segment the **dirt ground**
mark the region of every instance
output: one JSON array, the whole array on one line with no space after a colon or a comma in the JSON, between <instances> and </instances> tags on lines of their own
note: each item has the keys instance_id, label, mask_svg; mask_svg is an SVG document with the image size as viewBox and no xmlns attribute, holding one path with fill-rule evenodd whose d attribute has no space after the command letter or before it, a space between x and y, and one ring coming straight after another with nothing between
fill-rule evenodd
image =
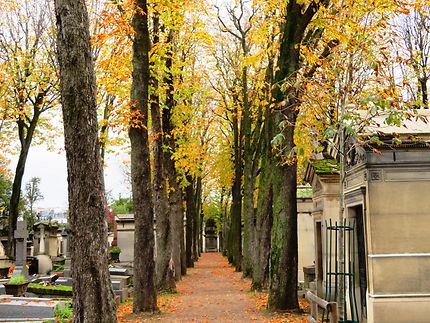
<instances>
[{"instance_id":1,"label":"dirt ground","mask_svg":"<svg viewBox=\"0 0 430 323\"><path fill-rule=\"evenodd\" d=\"M214 322L306 322L303 315L298 315L289 313L277 314L265 313L264 311L267 294L257 294L249 292L250 288L250 281L242 278L242 274L235 271L220 253L204 253L196 264L195 268L188 269L188 273L177 285L178 294L174 295L165 294L159 297L159 306L162 314L147 316L137 316L131 315L131 304L120 305L118 318L120 322L196 322L201 323Z\"/></svg>"}]
</instances>

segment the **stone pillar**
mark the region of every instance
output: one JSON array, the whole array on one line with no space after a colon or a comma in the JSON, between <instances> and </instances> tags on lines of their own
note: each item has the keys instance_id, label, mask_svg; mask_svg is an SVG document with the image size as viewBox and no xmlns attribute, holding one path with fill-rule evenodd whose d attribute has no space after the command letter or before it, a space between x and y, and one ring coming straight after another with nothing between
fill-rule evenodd
<instances>
[{"instance_id":1,"label":"stone pillar","mask_svg":"<svg viewBox=\"0 0 430 323\"><path fill-rule=\"evenodd\" d=\"M63 239L66 238L65 241L65 256L66 258L63 273L64 271L64 277L71 277L71 268L70 249L70 231L68 227L66 225L65 234L63 234Z\"/></svg>"},{"instance_id":2,"label":"stone pillar","mask_svg":"<svg viewBox=\"0 0 430 323\"><path fill-rule=\"evenodd\" d=\"M61 233L62 241L62 245L61 252L62 256L66 256L66 255L68 248L68 234L66 229L63 229Z\"/></svg>"},{"instance_id":3,"label":"stone pillar","mask_svg":"<svg viewBox=\"0 0 430 323\"><path fill-rule=\"evenodd\" d=\"M26 278L28 275L28 270L26 266L27 246L26 247L27 241L28 233L25 220L17 222L17 227L14 233L14 235L16 246L16 253L15 268L13 274L14 276L19 275L24 275Z\"/></svg>"},{"instance_id":4,"label":"stone pillar","mask_svg":"<svg viewBox=\"0 0 430 323\"><path fill-rule=\"evenodd\" d=\"M39 248L39 255L44 255L45 253L45 229L43 225L40 227L40 231Z\"/></svg>"}]
</instances>

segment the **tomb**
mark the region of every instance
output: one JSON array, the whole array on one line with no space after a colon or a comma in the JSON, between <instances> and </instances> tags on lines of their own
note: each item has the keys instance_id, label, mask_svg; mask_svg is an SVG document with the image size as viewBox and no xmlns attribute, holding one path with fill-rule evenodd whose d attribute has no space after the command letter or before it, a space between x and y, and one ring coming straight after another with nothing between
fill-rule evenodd
<instances>
[{"instance_id":1,"label":"tomb","mask_svg":"<svg viewBox=\"0 0 430 323\"><path fill-rule=\"evenodd\" d=\"M318 294L326 299L335 295L332 291L338 279L331 279L327 272L334 268L332 264L342 264L335 247L336 239L330 239L330 235L338 235L341 230L344 234L345 276L346 284L344 295L347 306L343 308L340 314L343 319L352 322L399 322L426 322L430 316L430 284L426 276L430 269L430 201L427 196L430 189L430 125L421 119L405 121L402 127L384 125L384 115L373 120L378 127L368 127L360 134L361 138L378 137L378 145L363 145L353 137L346 138L346 169L344 187L345 223L335 223L339 218L339 177L335 160L314 161L308 166L306 179L312 184L314 190L313 203L313 214L315 226L315 251ZM333 164L332 170L323 171L319 166L328 162ZM420 111L421 116L430 118L430 111ZM327 241L333 241L332 247Z\"/></svg>"},{"instance_id":2,"label":"tomb","mask_svg":"<svg viewBox=\"0 0 430 323\"><path fill-rule=\"evenodd\" d=\"M219 241L218 240L217 227L214 219L210 218L206 221L204 231L204 241L205 239L204 250L206 252L217 252L219 249L218 245Z\"/></svg>"},{"instance_id":3,"label":"tomb","mask_svg":"<svg viewBox=\"0 0 430 323\"><path fill-rule=\"evenodd\" d=\"M132 262L134 257L134 231L135 227L134 220L134 214L120 214L116 216L116 226L117 246L121 249L120 258L121 262Z\"/></svg>"},{"instance_id":4,"label":"tomb","mask_svg":"<svg viewBox=\"0 0 430 323\"><path fill-rule=\"evenodd\" d=\"M426 322L430 316L430 284L426 274L430 269L430 202L428 195L430 188L430 125L422 120L405 121L404 127L390 126L366 129L370 135L383 131L383 135L379 134L379 138L384 144L376 147L377 153L358 147L351 147L355 142L349 142L345 186L345 217L355 220L355 237L358 247L355 254L356 292L359 304L358 313L360 318L367 318L368 322L405 322L409 321ZM420 112L423 117L430 117L430 110ZM382 117L374 122L383 126ZM394 135L401 143L393 144Z\"/></svg>"}]
</instances>

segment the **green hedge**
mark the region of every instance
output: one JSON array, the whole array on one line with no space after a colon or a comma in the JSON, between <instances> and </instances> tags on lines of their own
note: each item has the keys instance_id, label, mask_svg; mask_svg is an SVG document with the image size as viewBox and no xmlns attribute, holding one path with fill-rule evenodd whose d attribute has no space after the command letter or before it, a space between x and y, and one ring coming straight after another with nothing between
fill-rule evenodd
<instances>
[{"instance_id":1,"label":"green hedge","mask_svg":"<svg viewBox=\"0 0 430 323\"><path fill-rule=\"evenodd\" d=\"M59 285L47 285L37 284L31 283L33 284L29 284L27 291L37 294L52 295L68 296L72 296L72 288L71 286Z\"/></svg>"}]
</instances>

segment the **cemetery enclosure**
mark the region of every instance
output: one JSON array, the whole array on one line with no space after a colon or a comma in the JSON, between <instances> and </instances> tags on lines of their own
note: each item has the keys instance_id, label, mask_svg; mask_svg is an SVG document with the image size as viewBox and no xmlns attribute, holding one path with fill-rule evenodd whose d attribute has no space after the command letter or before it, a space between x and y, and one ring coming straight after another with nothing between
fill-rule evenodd
<instances>
[{"instance_id":1,"label":"cemetery enclosure","mask_svg":"<svg viewBox=\"0 0 430 323\"><path fill-rule=\"evenodd\" d=\"M380 152L376 153L363 149L357 149L348 160L344 189L346 221L354 227L354 237L350 244L347 240L343 249L347 251L351 243L356 245L355 250L352 256L354 280L353 286L346 285L345 297L347 305L344 309L347 315L351 315L350 303L351 297L355 296L359 322L364 319L368 322L425 322L430 314L430 288L425 273L430 269L428 239L430 234L429 217L430 204L426 196L430 186L430 153L427 147L430 133L425 123L415 122L402 129L397 128L388 130L399 133L404 140L402 144L394 148L379 148ZM316 288L319 296L324 297L334 286L333 280L328 281L328 264L337 262L335 251L329 252L326 242L328 240L326 226L338 220L339 176L337 170L329 171L321 166L321 161L316 161L308 167L307 178L312 184L314 192L314 206L313 215L315 223L315 251L317 284ZM419 140L408 141L411 131ZM333 240L333 248L340 241ZM430 115L430 111L423 111L426 116Z\"/></svg>"}]
</instances>

